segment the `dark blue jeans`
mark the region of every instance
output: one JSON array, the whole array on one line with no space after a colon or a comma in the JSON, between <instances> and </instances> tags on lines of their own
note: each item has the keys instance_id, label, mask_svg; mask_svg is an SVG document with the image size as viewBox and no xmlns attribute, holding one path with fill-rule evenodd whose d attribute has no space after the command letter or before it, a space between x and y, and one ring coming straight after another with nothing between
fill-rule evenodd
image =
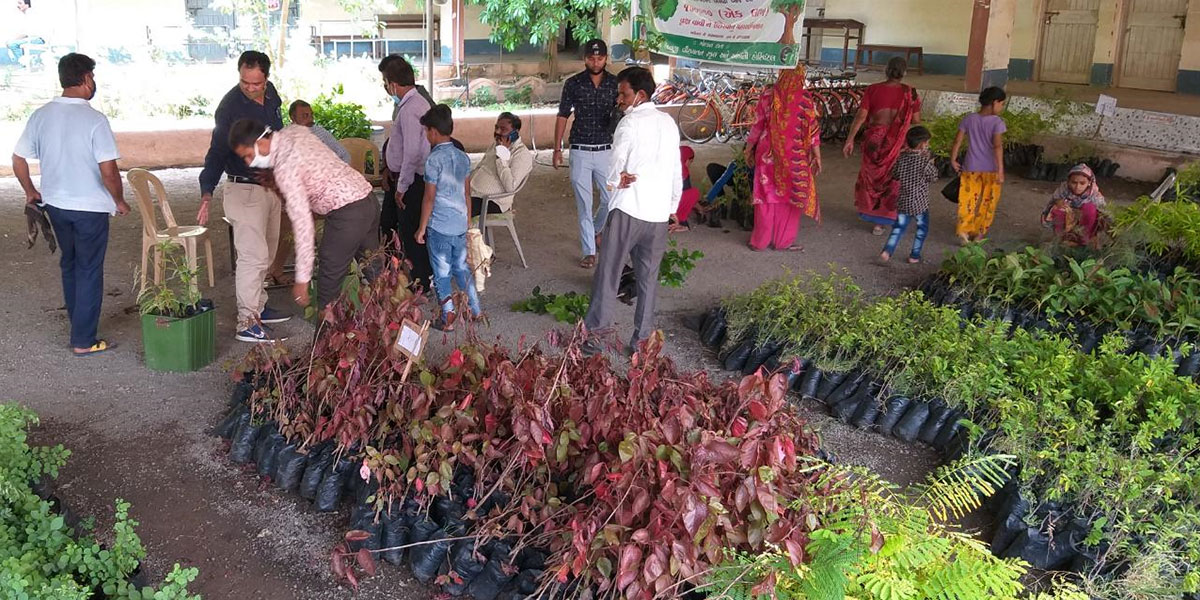
<instances>
[{"instance_id":1,"label":"dark blue jeans","mask_svg":"<svg viewBox=\"0 0 1200 600\"><path fill-rule=\"evenodd\" d=\"M915 219L917 226L910 257L914 259L920 259L923 246L929 227L929 213L927 209L925 212L915 215L899 213L896 221L892 226L891 232L883 249L889 256L893 256L900 239L906 231L910 222Z\"/></svg>"},{"instance_id":2,"label":"dark blue jeans","mask_svg":"<svg viewBox=\"0 0 1200 600\"><path fill-rule=\"evenodd\" d=\"M453 281L467 297L472 315L477 317L482 313L473 276L467 262L466 234L444 235L430 228L426 228L426 244L433 273L434 286L443 314L456 311L451 297Z\"/></svg>"},{"instance_id":3,"label":"dark blue jeans","mask_svg":"<svg viewBox=\"0 0 1200 600\"><path fill-rule=\"evenodd\" d=\"M47 211L59 245L64 298L71 326L71 344L73 348L89 348L98 341L97 333L103 295L103 269L108 239L110 214L102 213L66 210L47 205Z\"/></svg>"}]
</instances>

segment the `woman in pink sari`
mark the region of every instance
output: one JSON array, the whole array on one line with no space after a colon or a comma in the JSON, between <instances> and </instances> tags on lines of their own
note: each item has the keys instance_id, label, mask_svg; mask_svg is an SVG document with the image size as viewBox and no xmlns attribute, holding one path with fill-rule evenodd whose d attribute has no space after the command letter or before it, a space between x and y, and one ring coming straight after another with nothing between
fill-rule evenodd
<instances>
[{"instance_id":1,"label":"woman in pink sari","mask_svg":"<svg viewBox=\"0 0 1200 600\"><path fill-rule=\"evenodd\" d=\"M749 133L746 149L746 163L753 166L753 188L754 228L748 245L757 252L771 246L778 250L803 250L802 246L795 244L801 214L820 222L820 214L814 179L821 172L820 129L815 103L805 88L805 71L800 67L781 73L776 84L764 91L758 102L756 120Z\"/></svg>"},{"instance_id":2,"label":"woman in pink sari","mask_svg":"<svg viewBox=\"0 0 1200 600\"><path fill-rule=\"evenodd\" d=\"M909 126L920 122L920 99L915 90L902 82L907 66L903 58L896 57L889 61L886 69L887 81L871 85L865 91L858 111L851 126L843 151L846 157L852 156L856 137L861 129L863 157L859 175L855 185L855 202L860 218L874 224L873 234L880 235L896 221L897 212L898 182L892 178L891 169L904 145L905 137Z\"/></svg>"}]
</instances>

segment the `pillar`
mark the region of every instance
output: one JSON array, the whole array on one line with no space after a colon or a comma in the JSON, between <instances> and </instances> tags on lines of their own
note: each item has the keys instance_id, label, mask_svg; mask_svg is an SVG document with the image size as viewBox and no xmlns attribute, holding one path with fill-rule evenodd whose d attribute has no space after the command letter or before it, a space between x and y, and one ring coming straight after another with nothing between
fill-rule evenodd
<instances>
[{"instance_id":1,"label":"pillar","mask_svg":"<svg viewBox=\"0 0 1200 600\"><path fill-rule=\"evenodd\" d=\"M1008 79L1008 70L1012 52L1012 40L1018 0L973 0L973 6L968 53L965 91L976 92L991 86L1004 86Z\"/></svg>"}]
</instances>

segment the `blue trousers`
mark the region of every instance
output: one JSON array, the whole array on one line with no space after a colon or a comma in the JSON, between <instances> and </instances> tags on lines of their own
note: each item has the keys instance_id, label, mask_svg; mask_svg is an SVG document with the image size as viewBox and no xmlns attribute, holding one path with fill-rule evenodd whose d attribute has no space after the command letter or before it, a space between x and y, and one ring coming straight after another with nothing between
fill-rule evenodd
<instances>
[{"instance_id":1,"label":"blue trousers","mask_svg":"<svg viewBox=\"0 0 1200 600\"><path fill-rule=\"evenodd\" d=\"M896 222L892 226L891 232L883 249L889 256L893 256L900 239L906 231L910 222L916 220L916 232L910 256L914 259L920 259L923 246L929 227L929 213L927 209L926 211L917 215L911 215L903 213L898 213Z\"/></svg>"},{"instance_id":2,"label":"blue trousers","mask_svg":"<svg viewBox=\"0 0 1200 600\"><path fill-rule=\"evenodd\" d=\"M48 215L59 244L61 273L64 298L71 326L70 341L73 348L89 348L98 341L97 334L103 295L103 271L109 232L109 214L105 213L66 210L47 205Z\"/></svg>"},{"instance_id":3,"label":"blue trousers","mask_svg":"<svg viewBox=\"0 0 1200 600\"><path fill-rule=\"evenodd\" d=\"M434 286L443 314L456 311L451 297L452 291L452 281L458 285L459 289L467 295L472 315L477 316L482 314L473 276L467 263L466 234L444 235L427 227L425 240L432 269Z\"/></svg>"},{"instance_id":4,"label":"blue trousers","mask_svg":"<svg viewBox=\"0 0 1200 600\"><path fill-rule=\"evenodd\" d=\"M578 222L582 254L586 257L596 255L595 236L601 232L608 217L611 194L607 187L607 180L612 150L596 151L572 150L570 157L570 180L576 197ZM599 188L600 200L598 210L593 207L593 188Z\"/></svg>"}]
</instances>

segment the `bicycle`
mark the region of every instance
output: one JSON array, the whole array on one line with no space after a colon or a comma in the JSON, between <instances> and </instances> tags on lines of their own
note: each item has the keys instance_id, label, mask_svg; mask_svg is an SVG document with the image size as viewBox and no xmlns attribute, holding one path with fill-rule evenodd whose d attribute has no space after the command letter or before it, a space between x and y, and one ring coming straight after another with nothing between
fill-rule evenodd
<instances>
[{"instance_id":1,"label":"bicycle","mask_svg":"<svg viewBox=\"0 0 1200 600\"><path fill-rule=\"evenodd\" d=\"M723 143L736 139L743 139L754 122L758 100L767 83L765 79L755 78L747 80L739 80L729 73L717 73L707 77L696 90L690 90L675 116L682 136L694 143L705 143L714 138Z\"/></svg>"}]
</instances>

